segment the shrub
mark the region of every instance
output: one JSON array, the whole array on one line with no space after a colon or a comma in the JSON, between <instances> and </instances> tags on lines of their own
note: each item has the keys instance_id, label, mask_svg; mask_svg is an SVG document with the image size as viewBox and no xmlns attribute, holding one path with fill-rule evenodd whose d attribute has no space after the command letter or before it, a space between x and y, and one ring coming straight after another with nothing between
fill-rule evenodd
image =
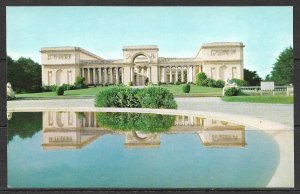
<instances>
[{"instance_id":1,"label":"shrub","mask_svg":"<svg viewBox=\"0 0 300 194\"><path fill-rule=\"evenodd\" d=\"M157 84L158 86L162 85L162 84L159 80Z\"/></svg>"},{"instance_id":2,"label":"shrub","mask_svg":"<svg viewBox=\"0 0 300 194\"><path fill-rule=\"evenodd\" d=\"M221 80L219 80L215 81L214 85L215 83L214 87L221 88L223 88L225 85L225 81Z\"/></svg>"},{"instance_id":3,"label":"shrub","mask_svg":"<svg viewBox=\"0 0 300 194\"><path fill-rule=\"evenodd\" d=\"M57 86L56 93L59 97L60 95L64 95L64 88L61 86L59 86L58 88Z\"/></svg>"},{"instance_id":4,"label":"shrub","mask_svg":"<svg viewBox=\"0 0 300 194\"><path fill-rule=\"evenodd\" d=\"M232 87L228 89L225 91L225 96L237 96L241 93L240 89L239 89L235 87Z\"/></svg>"},{"instance_id":5,"label":"shrub","mask_svg":"<svg viewBox=\"0 0 300 194\"><path fill-rule=\"evenodd\" d=\"M97 123L103 127L118 131L130 131L134 130L139 131L150 133L158 132L162 132L169 131L172 126L174 125L176 117L172 115L149 114L135 113L119 113L121 112L112 113L98 112L100 113L96 113L96 117Z\"/></svg>"},{"instance_id":6,"label":"shrub","mask_svg":"<svg viewBox=\"0 0 300 194\"><path fill-rule=\"evenodd\" d=\"M44 92L51 92L52 91L50 86L44 85L46 86L42 86L43 93Z\"/></svg>"},{"instance_id":7,"label":"shrub","mask_svg":"<svg viewBox=\"0 0 300 194\"><path fill-rule=\"evenodd\" d=\"M137 91L133 89L127 87L117 86L113 86L100 91L96 97L95 102L95 106L100 107L123 107L136 108L141 107L141 106L136 96Z\"/></svg>"},{"instance_id":8,"label":"shrub","mask_svg":"<svg viewBox=\"0 0 300 194\"><path fill-rule=\"evenodd\" d=\"M105 87L109 86L109 84L105 82L104 84L103 82L103 87Z\"/></svg>"},{"instance_id":9,"label":"shrub","mask_svg":"<svg viewBox=\"0 0 300 194\"><path fill-rule=\"evenodd\" d=\"M176 81L175 84L176 85L180 85L182 83L180 81Z\"/></svg>"},{"instance_id":10,"label":"shrub","mask_svg":"<svg viewBox=\"0 0 300 194\"><path fill-rule=\"evenodd\" d=\"M247 81L239 79L232 79L230 80L238 85L236 86L248 86L249 84Z\"/></svg>"},{"instance_id":11,"label":"shrub","mask_svg":"<svg viewBox=\"0 0 300 194\"><path fill-rule=\"evenodd\" d=\"M144 85L147 86L149 82L149 78L147 77L144 81Z\"/></svg>"},{"instance_id":12,"label":"shrub","mask_svg":"<svg viewBox=\"0 0 300 194\"><path fill-rule=\"evenodd\" d=\"M204 86L202 85L205 79L207 79L207 77L205 73L204 72L200 72L202 73L198 73L196 76L196 79L195 84L200 86Z\"/></svg>"},{"instance_id":13,"label":"shrub","mask_svg":"<svg viewBox=\"0 0 300 194\"><path fill-rule=\"evenodd\" d=\"M177 105L174 99L174 97L173 95L168 89L160 87L148 87L139 90L136 95L140 103L142 108L157 108L176 109L177 107Z\"/></svg>"},{"instance_id":14,"label":"shrub","mask_svg":"<svg viewBox=\"0 0 300 194\"><path fill-rule=\"evenodd\" d=\"M133 86L133 82L131 81L129 81L128 84L128 86Z\"/></svg>"},{"instance_id":15,"label":"shrub","mask_svg":"<svg viewBox=\"0 0 300 194\"><path fill-rule=\"evenodd\" d=\"M51 85L50 88L52 92L56 92L57 88L57 86L55 85Z\"/></svg>"},{"instance_id":16,"label":"shrub","mask_svg":"<svg viewBox=\"0 0 300 194\"><path fill-rule=\"evenodd\" d=\"M205 83L208 84L205 86L212 87L215 85L215 80L211 79L212 78L207 78Z\"/></svg>"},{"instance_id":17,"label":"shrub","mask_svg":"<svg viewBox=\"0 0 300 194\"><path fill-rule=\"evenodd\" d=\"M182 86L182 91L185 93L189 93L190 91L190 84L186 84Z\"/></svg>"},{"instance_id":18,"label":"shrub","mask_svg":"<svg viewBox=\"0 0 300 194\"><path fill-rule=\"evenodd\" d=\"M100 107L121 107L138 108L142 107L143 108L165 108L174 109L178 107L172 93L168 90L164 88L158 87L150 87L139 89L135 89L127 87L114 86L100 91L96 97L95 102L95 106Z\"/></svg>"}]
</instances>

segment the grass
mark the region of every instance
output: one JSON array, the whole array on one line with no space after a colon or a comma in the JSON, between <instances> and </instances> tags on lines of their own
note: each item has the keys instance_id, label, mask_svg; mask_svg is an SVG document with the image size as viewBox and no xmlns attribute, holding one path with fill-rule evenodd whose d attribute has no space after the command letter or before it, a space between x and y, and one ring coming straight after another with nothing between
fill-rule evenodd
<instances>
[{"instance_id":1,"label":"grass","mask_svg":"<svg viewBox=\"0 0 300 194\"><path fill-rule=\"evenodd\" d=\"M95 96L98 92L107 87L91 87L89 88L77 90L66 90L63 96L57 96L55 92L49 92L35 93L17 94L16 97L19 98L63 98L84 97L90 97ZM197 95L210 96L221 95L222 93L222 89L218 88L203 87L194 85L191 85L191 89L190 94L187 95L189 96L193 96ZM162 85L161 87L167 88L168 89L176 96L185 96L185 95L182 91L182 85Z\"/></svg>"},{"instance_id":2,"label":"grass","mask_svg":"<svg viewBox=\"0 0 300 194\"><path fill-rule=\"evenodd\" d=\"M222 100L228 102L240 102L257 103L263 103L280 104L293 104L294 100L293 96L225 96L227 97L222 97Z\"/></svg>"}]
</instances>

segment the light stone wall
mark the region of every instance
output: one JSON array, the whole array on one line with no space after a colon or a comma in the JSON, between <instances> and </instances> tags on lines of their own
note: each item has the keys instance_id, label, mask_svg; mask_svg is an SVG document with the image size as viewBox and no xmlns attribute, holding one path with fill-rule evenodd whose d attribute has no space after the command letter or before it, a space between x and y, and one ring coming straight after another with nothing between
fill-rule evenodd
<instances>
[{"instance_id":1,"label":"light stone wall","mask_svg":"<svg viewBox=\"0 0 300 194\"><path fill-rule=\"evenodd\" d=\"M209 77L216 80L220 79L225 81L232 78L243 79L243 49L244 45L241 43L226 43L210 43L202 45L195 58L166 58L158 56L158 47L154 45L144 46L127 46L123 47L123 59L110 60L106 60L85 50L78 47L50 47L41 49L42 69L42 79L43 85L54 85L66 83L73 84L77 76L84 76L87 84L118 83L119 77L126 86L131 80L134 85L143 85L146 78L155 85L159 82L175 82L179 80L179 76L186 75L188 76L182 81L187 82L195 82L196 74L202 71ZM48 72L52 72L51 81L53 82L49 83ZM103 73L98 73L100 68ZM70 72L69 79L68 83L68 72ZM138 81L134 82L136 76ZM111 74L112 70L115 73ZM85 73L82 73L83 69Z\"/></svg>"}]
</instances>

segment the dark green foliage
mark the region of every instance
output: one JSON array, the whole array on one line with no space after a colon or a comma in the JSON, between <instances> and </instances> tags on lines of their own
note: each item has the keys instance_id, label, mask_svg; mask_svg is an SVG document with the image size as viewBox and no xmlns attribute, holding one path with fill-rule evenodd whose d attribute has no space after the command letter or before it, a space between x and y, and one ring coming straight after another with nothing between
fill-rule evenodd
<instances>
[{"instance_id":1,"label":"dark green foliage","mask_svg":"<svg viewBox=\"0 0 300 194\"><path fill-rule=\"evenodd\" d=\"M180 81L176 81L175 84L176 85L180 85L182 83Z\"/></svg>"},{"instance_id":2,"label":"dark green foliage","mask_svg":"<svg viewBox=\"0 0 300 194\"><path fill-rule=\"evenodd\" d=\"M249 86L249 83L247 81L239 79L232 79L230 80L238 85L236 86Z\"/></svg>"},{"instance_id":3,"label":"dark green foliage","mask_svg":"<svg viewBox=\"0 0 300 194\"><path fill-rule=\"evenodd\" d=\"M190 84L184 84L182 87L182 91L185 93L189 93L190 91Z\"/></svg>"},{"instance_id":4,"label":"dark green foliage","mask_svg":"<svg viewBox=\"0 0 300 194\"><path fill-rule=\"evenodd\" d=\"M87 86L84 81L85 81L85 78L83 77L78 76L75 78L74 89L78 89L87 88Z\"/></svg>"},{"instance_id":5,"label":"dark green foliage","mask_svg":"<svg viewBox=\"0 0 300 194\"><path fill-rule=\"evenodd\" d=\"M162 132L169 131L169 130L174 124L175 120L175 116L165 115L153 114L131 113L104 113L98 112L100 113L96 113L96 118L99 125L103 127L118 131L138 131L154 133L155 132Z\"/></svg>"},{"instance_id":6,"label":"dark green foliage","mask_svg":"<svg viewBox=\"0 0 300 194\"><path fill-rule=\"evenodd\" d=\"M147 86L149 82L149 78L147 77L144 81L144 85Z\"/></svg>"},{"instance_id":7,"label":"dark green foliage","mask_svg":"<svg viewBox=\"0 0 300 194\"><path fill-rule=\"evenodd\" d=\"M237 96L241 94L241 93L240 89L239 89L235 87L232 87L228 89L225 91L225 96Z\"/></svg>"},{"instance_id":8,"label":"dark green foliage","mask_svg":"<svg viewBox=\"0 0 300 194\"><path fill-rule=\"evenodd\" d=\"M8 120L8 143L15 137L13 136L18 136L23 139L32 137L33 135L42 129L42 113L40 112L22 113L24 112L15 112L10 120Z\"/></svg>"},{"instance_id":9,"label":"dark green foliage","mask_svg":"<svg viewBox=\"0 0 300 194\"><path fill-rule=\"evenodd\" d=\"M137 96L136 98L137 91L138 93L137 89L132 89L128 87L112 86L100 91L96 97L95 102L95 106L100 107L123 107L136 108L141 107L140 102L139 103Z\"/></svg>"},{"instance_id":10,"label":"dark green foliage","mask_svg":"<svg viewBox=\"0 0 300 194\"><path fill-rule=\"evenodd\" d=\"M15 61L11 57L7 56L7 82L10 82L14 91L17 93L39 92L43 91L42 90L41 71L41 65L40 65L29 58L20 57L19 59Z\"/></svg>"},{"instance_id":11,"label":"dark green foliage","mask_svg":"<svg viewBox=\"0 0 300 194\"><path fill-rule=\"evenodd\" d=\"M150 87L139 89L135 89L127 87L121 86L113 86L99 92L99 93L96 97L95 102L95 106L100 107L117 107L140 108L168 108L174 109L178 107L175 101L172 93L170 93L168 89L157 87Z\"/></svg>"},{"instance_id":12,"label":"dark green foliage","mask_svg":"<svg viewBox=\"0 0 300 194\"><path fill-rule=\"evenodd\" d=\"M196 76L196 79L195 84L201 86L203 86L203 83L206 78L207 80L207 77L205 73L204 72L200 72L202 73L198 73Z\"/></svg>"},{"instance_id":13,"label":"dark green foliage","mask_svg":"<svg viewBox=\"0 0 300 194\"><path fill-rule=\"evenodd\" d=\"M148 88L139 89L138 94L137 92L137 97L140 103L142 108L157 108L176 109L177 107L177 105L174 99L174 97L173 95L168 89L160 87L146 87Z\"/></svg>"},{"instance_id":14,"label":"dark green foliage","mask_svg":"<svg viewBox=\"0 0 300 194\"><path fill-rule=\"evenodd\" d=\"M131 81L129 81L128 84L128 86L133 86L133 82Z\"/></svg>"},{"instance_id":15,"label":"dark green foliage","mask_svg":"<svg viewBox=\"0 0 300 194\"><path fill-rule=\"evenodd\" d=\"M56 93L59 97L60 95L64 95L64 88L61 86L59 86L58 88L57 86Z\"/></svg>"},{"instance_id":16,"label":"dark green foliage","mask_svg":"<svg viewBox=\"0 0 300 194\"><path fill-rule=\"evenodd\" d=\"M281 52L276 61L273 67L269 80L273 80L274 81L276 85L288 85L292 83L293 85L294 73L294 66L293 49L292 47L288 47L288 48Z\"/></svg>"},{"instance_id":17,"label":"dark green foliage","mask_svg":"<svg viewBox=\"0 0 300 194\"><path fill-rule=\"evenodd\" d=\"M248 82L250 86L259 86L262 79L259 76L256 71L251 71L247 69L244 69L244 80Z\"/></svg>"},{"instance_id":18,"label":"dark green foliage","mask_svg":"<svg viewBox=\"0 0 300 194\"><path fill-rule=\"evenodd\" d=\"M157 85L159 86L162 85L162 82L158 81Z\"/></svg>"},{"instance_id":19,"label":"dark green foliage","mask_svg":"<svg viewBox=\"0 0 300 194\"><path fill-rule=\"evenodd\" d=\"M225 86L225 82L222 80L218 80L214 82L214 87L219 88L223 88Z\"/></svg>"},{"instance_id":20,"label":"dark green foliage","mask_svg":"<svg viewBox=\"0 0 300 194\"><path fill-rule=\"evenodd\" d=\"M205 83L208 84L205 86L209 87L213 87L215 84L215 80L211 79L212 78L207 78Z\"/></svg>"}]
</instances>

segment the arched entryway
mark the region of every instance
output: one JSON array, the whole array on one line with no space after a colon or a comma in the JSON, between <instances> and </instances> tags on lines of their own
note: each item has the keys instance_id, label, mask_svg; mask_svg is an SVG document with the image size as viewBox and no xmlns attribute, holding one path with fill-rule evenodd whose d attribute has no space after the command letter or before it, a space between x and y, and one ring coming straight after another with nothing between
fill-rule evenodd
<instances>
[{"instance_id":1,"label":"arched entryway","mask_svg":"<svg viewBox=\"0 0 300 194\"><path fill-rule=\"evenodd\" d=\"M57 70L56 75L56 85L58 85L58 86L62 84L62 70L60 69L61 70Z\"/></svg>"},{"instance_id":2,"label":"arched entryway","mask_svg":"<svg viewBox=\"0 0 300 194\"><path fill-rule=\"evenodd\" d=\"M134 69L133 84L136 86L145 86L149 81L150 69L149 65L150 61L148 56L145 54L141 53L136 55L135 55L133 59Z\"/></svg>"}]
</instances>

